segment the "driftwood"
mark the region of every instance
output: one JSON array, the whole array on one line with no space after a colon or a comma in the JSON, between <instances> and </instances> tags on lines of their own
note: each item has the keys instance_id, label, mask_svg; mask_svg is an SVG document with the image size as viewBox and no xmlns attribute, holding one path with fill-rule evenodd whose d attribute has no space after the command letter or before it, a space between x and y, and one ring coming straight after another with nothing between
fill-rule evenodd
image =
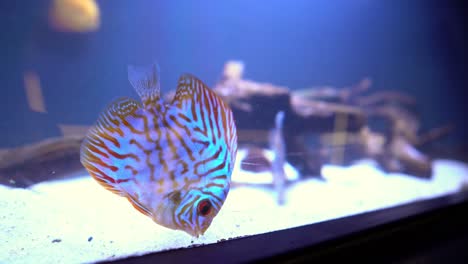
<instances>
[{"instance_id":1,"label":"driftwood","mask_svg":"<svg viewBox=\"0 0 468 264\"><path fill-rule=\"evenodd\" d=\"M271 171L271 167L272 165L270 161L264 156L262 148L256 147L252 147L246 148L247 149L247 153L243 160L242 161L241 165L241 169L258 173L260 172Z\"/></svg>"},{"instance_id":2,"label":"driftwood","mask_svg":"<svg viewBox=\"0 0 468 264\"><path fill-rule=\"evenodd\" d=\"M0 151L0 184L15 187L27 187L33 184L47 180L60 179L69 176L75 172L82 171L83 168L79 160L80 145L84 137L79 137L54 138L48 139L34 144L12 149L4 149Z\"/></svg>"},{"instance_id":3,"label":"driftwood","mask_svg":"<svg viewBox=\"0 0 468 264\"><path fill-rule=\"evenodd\" d=\"M239 134L239 145L248 145L255 142L264 147L268 137L268 132L272 129L275 114L279 111L285 111L284 131L287 159L303 175L319 176L321 167L325 163L345 164L361 158L372 158L379 162L382 168L389 172L400 172L422 177L430 177L432 173L431 159L416 148L423 142L435 140L449 130L443 129L423 137L419 135L419 118L408 109L415 105L415 100L409 95L393 91L383 91L372 94L363 94L370 90L371 80L366 78L353 86L339 89L332 87L317 87L292 91L266 83L259 83L242 79L242 66L237 62L226 63L224 74L214 89L230 104L235 116ZM373 131L372 122L373 118L385 122L385 131Z\"/></svg>"},{"instance_id":4,"label":"driftwood","mask_svg":"<svg viewBox=\"0 0 468 264\"><path fill-rule=\"evenodd\" d=\"M281 110L284 114L283 127L281 133L284 140L285 159L299 171L302 176L320 176L320 170L323 164L328 163L345 164L363 158L373 158L388 172L403 172L422 177L430 177L432 171L431 158L419 150L430 143L447 134L454 128L450 125L435 129L423 134L419 134L419 117L410 110L416 104L413 97L399 92L385 91L369 94L371 82L367 77L353 86L341 88L327 87L318 87L293 91L285 87L243 79L243 64L238 62L227 62L223 75L212 89L227 101L233 110L238 130L239 146L267 148L272 148L269 139L275 124L275 117ZM35 144L12 149L0 150L0 184L18 187L25 187L41 181L66 177L71 173L84 170L79 161L79 150L83 136L49 139ZM267 160L256 158L254 149L241 166L246 170L261 171L274 167ZM377 129L374 125L375 120L384 122L384 129ZM169 93L166 99L172 98L173 93Z\"/></svg>"},{"instance_id":5,"label":"driftwood","mask_svg":"<svg viewBox=\"0 0 468 264\"><path fill-rule=\"evenodd\" d=\"M304 175L319 175L320 168L324 160L319 152L314 149L309 148L305 142L307 134L319 134L335 131L335 119L338 114L347 118L346 132L358 132L366 123L365 113L355 107L329 102L305 100L302 96L293 94L285 87L277 86L267 83L261 83L242 79L242 67L236 62L231 62L226 64L223 76L213 89L229 103L234 114L238 131L239 146L248 146L254 143L262 147L268 148L269 133L274 126L275 115L280 111L284 111L284 135L286 147L286 159Z\"/></svg>"}]
</instances>

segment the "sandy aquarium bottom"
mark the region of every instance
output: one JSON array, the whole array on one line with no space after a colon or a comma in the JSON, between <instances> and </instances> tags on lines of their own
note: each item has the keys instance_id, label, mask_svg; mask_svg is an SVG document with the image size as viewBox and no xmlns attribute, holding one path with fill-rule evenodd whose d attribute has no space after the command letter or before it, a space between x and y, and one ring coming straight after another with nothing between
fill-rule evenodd
<instances>
[{"instance_id":1,"label":"sandy aquarium bottom","mask_svg":"<svg viewBox=\"0 0 468 264\"><path fill-rule=\"evenodd\" d=\"M468 186L468 165L460 162L448 160L434 160L434 176L430 179L422 179L402 174L387 174L378 169L372 161L363 160L347 167L327 165L322 168L322 174L325 180L309 179L295 181L286 188L285 204L281 206L277 205L274 190L263 183L271 182L273 176L269 173L254 173L243 171L237 166L232 177L234 182L244 182L251 183L232 188L222 209L204 236L197 239L189 236L184 232L163 228L135 210L126 200L107 191L99 185L88 175L70 180L40 183L27 189L16 189L0 186L0 263L87 263L191 246L214 243L228 239L280 230L408 203L418 200L433 198L457 192ZM285 171L290 179L297 178L297 173L287 164Z\"/></svg>"}]
</instances>

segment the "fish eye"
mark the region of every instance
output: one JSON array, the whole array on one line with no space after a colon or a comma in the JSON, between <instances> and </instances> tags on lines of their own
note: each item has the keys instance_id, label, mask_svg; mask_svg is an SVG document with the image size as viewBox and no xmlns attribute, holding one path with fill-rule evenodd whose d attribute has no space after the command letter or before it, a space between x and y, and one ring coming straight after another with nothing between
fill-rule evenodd
<instances>
[{"instance_id":1,"label":"fish eye","mask_svg":"<svg viewBox=\"0 0 468 264\"><path fill-rule=\"evenodd\" d=\"M197 210L199 215L203 216L207 216L211 212L212 208L212 204L211 203L208 199L201 200L198 204Z\"/></svg>"}]
</instances>

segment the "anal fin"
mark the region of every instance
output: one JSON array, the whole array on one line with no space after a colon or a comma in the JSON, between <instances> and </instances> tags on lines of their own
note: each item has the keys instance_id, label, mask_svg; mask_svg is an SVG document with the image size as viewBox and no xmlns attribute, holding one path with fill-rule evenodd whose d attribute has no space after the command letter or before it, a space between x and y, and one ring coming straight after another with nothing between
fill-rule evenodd
<instances>
[{"instance_id":1,"label":"anal fin","mask_svg":"<svg viewBox=\"0 0 468 264\"><path fill-rule=\"evenodd\" d=\"M147 216L151 217L151 212L143 205L141 203L137 198L129 194L126 195L126 196L129 201L135 209L136 209L141 213Z\"/></svg>"}]
</instances>

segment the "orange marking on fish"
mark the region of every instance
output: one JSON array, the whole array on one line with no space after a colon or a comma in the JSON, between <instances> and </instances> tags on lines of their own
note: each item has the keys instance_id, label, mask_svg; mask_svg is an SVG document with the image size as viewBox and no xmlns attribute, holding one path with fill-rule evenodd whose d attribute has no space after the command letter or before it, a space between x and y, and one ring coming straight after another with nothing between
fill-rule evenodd
<instances>
[{"instance_id":1,"label":"orange marking on fish","mask_svg":"<svg viewBox=\"0 0 468 264\"><path fill-rule=\"evenodd\" d=\"M137 173L138 173L136 169L129 165L127 165L123 168L130 170L131 171L133 176L137 175Z\"/></svg>"},{"instance_id":2,"label":"orange marking on fish","mask_svg":"<svg viewBox=\"0 0 468 264\"><path fill-rule=\"evenodd\" d=\"M225 186L222 184L212 183L208 183L210 184L205 185L205 188L216 187L222 188Z\"/></svg>"},{"instance_id":3,"label":"orange marking on fish","mask_svg":"<svg viewBox=\"0 0 468 264\"><path fill-rule=\"evenodd\" d=\"M181 113L178 113L178 117L182 119L188 123L191 123L192 121L190 118L185 115Z\"/></svg>"},{"instance_id":4,"label":"orange marking on fish","mask_svg":"<svg viewBox=\"0 0 468 264\"><path fill-rule=\"evenodd\" d=\"M91 145L89 146L89 150L98 154L106 158L109 158L109 155L108 155L97 148L95 146Z\"/></svg>"},{"instance_id":5,"label":"orange marking on fish","mask_svg":"<svg viewBox=\"0 0 468 264\"><path fill-rule=\"evenodd\" d=\"M120 147L120 143L113 137L112 137L106 133L103 133L101 134L103 138L113 143L115 147Z\"/></svg>"}]
</instances>

